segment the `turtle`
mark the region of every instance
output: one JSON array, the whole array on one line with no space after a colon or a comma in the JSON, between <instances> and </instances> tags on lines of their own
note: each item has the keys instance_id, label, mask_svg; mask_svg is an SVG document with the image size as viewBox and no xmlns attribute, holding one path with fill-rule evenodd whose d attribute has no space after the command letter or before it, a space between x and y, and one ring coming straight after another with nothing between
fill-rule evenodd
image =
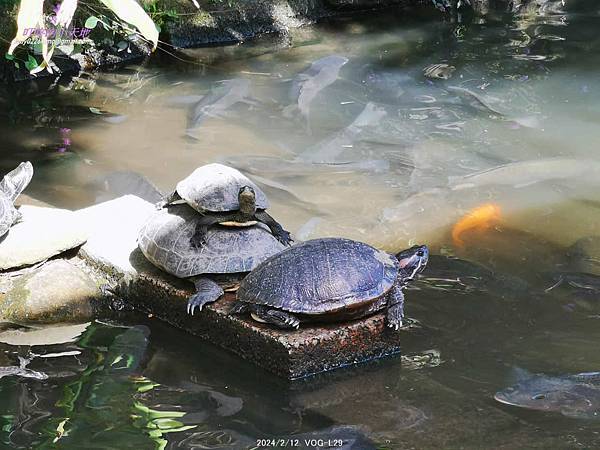
<instances>
[{"instance_id":1,"label":"turtle","mask_svg":"<svg viewBox=\"0 0 600 450\"><path fill-rule=\"evenodd\" d=\"M138 237L138 246L146 258L157 267L179 278L186 278L193 282L197 292L189 299L187 311L193 315L195 308L201 309L205 304L215 301L223 295L224 291L217 281L226 282L236 282L267 258L286 248L262 224L241 228L235 228L220 226L213 227L207 232L204 244L198 249L189 241L203 217L186 204L178 204L155 212L141 228ZM219 278L217 274L224 274Z\"/></svg>"},{"instance_id":2,"label":"turtle","mask_svg":"<svg viewBox=\"0 0 600 450\"><path fill-rule=\"evenodd\" d=\"M385 308L387 326L396 330L402 327L404 298L402 290L414 277L424 269L428 261L429 251L426 245L414 246L394 256L364 243L344 238L319 238L297 244L267 259L251 272L241 283L237 293L237 299L229 313L234 314L250 313L255 320L272 324L284 329L297 329L301 322L316 321L339 321L365 317Z\"/></svg>"},{"instance_id":3,"label":"turtle","mask_svg":"<svg viewBox=\"0 0 600 450\"><path fill-rule=\"evenodd\" d=\"M204 242L207 231L211 226L218 224L229 226L251 226L259 222L266 224L275 237L282 243L288 247L293 242L289 233L274 219L265 210L270 206L265 194L257 185L236 169L217 163L200 166L190 175L178 183L174 191L157 204L158 209L183 200L202 215L202 219L196 220L197 226L196 230L192 237L192 244L199 248Z\"/></svg>"},{"instance_id":4,"label":"turtle","mask_svg":"<svg viewBox=\"0 0 600 450\"><path fill-rule=\"evenodd\" d=\"M21 220L21 213L15 208L14 203L16 199L24 190L30 182L33 176L33 165L29 162L22 162L17 168L6 174L0 182L0 237L5 235L9 230L11 226Z\"/></svg>"}]
</instances>

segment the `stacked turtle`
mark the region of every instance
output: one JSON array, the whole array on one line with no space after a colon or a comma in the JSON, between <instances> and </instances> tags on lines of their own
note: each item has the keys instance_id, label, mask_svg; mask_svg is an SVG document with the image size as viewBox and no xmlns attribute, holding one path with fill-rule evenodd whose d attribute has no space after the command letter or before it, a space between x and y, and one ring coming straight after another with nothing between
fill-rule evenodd
<instances>
[{"instance_id":1,"label":"stacked turtle","mask_svg":"<svg viewBox=\"0 0 600 450\"><path fill-rule=\"evenodd\" d=\"M264 260L280 252L292 243L289 233L265 211L269 205L266 196L258 186L237 170L220 164L209 164L196 169L192 174L177 184L175 191L157 204L159 210L151 216L138 235L138 246L147 259L161 269L177 277L190 279L196 287L196 292L188 301L188 313L193 314L196 309L201 310L205 304L215 301L224 294L222 286L234 284Z\"/></svg>"}]
</instances>

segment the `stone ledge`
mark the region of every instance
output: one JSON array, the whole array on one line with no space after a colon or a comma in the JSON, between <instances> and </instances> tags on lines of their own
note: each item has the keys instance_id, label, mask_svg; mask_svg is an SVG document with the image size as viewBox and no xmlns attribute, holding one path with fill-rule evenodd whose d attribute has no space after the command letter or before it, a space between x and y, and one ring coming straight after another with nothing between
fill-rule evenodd
<instances>
[{"instance_id":1,"label":"stone ledge","mask_svg":"<svg viewBox=\"0 0 600 450\"><path fill-rule=\"evenodd\" d=\"M153 212L154 206L134 196L127 196L78 211L84 223L90 224L90 237L79 253L79 257L110 283L121 284L122 289L117 289L119 296L135 309L149 314L180 329L202 338L282 377L293 379L399 353L402 336L406 336L407 331L393 332L385 327L383 314L348 323L303 327L298 331L282 331L254 321L248 317L231 316L227 314L235 295L229 292L221 299L194 316L188 315L186 309L187 301L194 291L192 283L171 276L161 271L146 260L137 247L135 238L147 215Z\"/></svg>"}]
</instances>

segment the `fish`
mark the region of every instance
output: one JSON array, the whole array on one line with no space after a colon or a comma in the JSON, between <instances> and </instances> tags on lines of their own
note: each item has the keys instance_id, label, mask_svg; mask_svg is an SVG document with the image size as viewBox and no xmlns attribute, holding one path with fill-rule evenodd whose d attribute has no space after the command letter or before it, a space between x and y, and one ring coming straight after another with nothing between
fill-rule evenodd
<instances>
[{"instance_id":1,"label":"fish","mask_svg":"<svg viewBox=\"0 0 600 450\"><path fill-rule=\"evenodd\" d=\"M296 103L290 106L297 107L302 115L308 122L310 105L319 93L337 80L341 69L350 59L339 55L331 55L313 62L307 70L299 74L294 78L290 92L290 99ZM289 112L289 109L285 108L284 113Z\"/></svg>"},{"instance_id":2,"label":"fish","mask_svg":"<svg viewBox=\"0 0 600 450\"><path fill-rule=\"evenodd\" d=\"M162 200L163 195L157 187L143 175L132 171L114 171L92 182L90 186L96 193L96 202L98 203L106 201L126 195L135 195L151 203L156 203Z\"/></svg>"},{"instance_id":3,"label":"fish","mask_svg":"<svg viewBox=\"0 0 600 450\"><path fill-rule=\"evenodd\" d=\"M250 81L242 78L221 81L219 86L213 89L211 92L196 103L190 112L187 125L186 136L196 139L195 132L207 118L221 118L229 108L238 103L242 103L255 104L249 97Z\"/></svg>"},{"instance_id":4,"label":"fish","mask_svg":"<svg viewBox=\"0 0 600 450\"><path fill-rule=\"evenodd\" d=\"M588 372L557 376L553 376L542 374L532 374L522 369L516 369L517 383L498 392L494 396L495 400L504 404L533 410L559 413L567 417L582 419L600 419L600 372Z\"/></svg>"},{"instance_id":5,"label":"fish","mask_svg":"<svg viewBox=\"0 0 600 450\"><path fill-rule=\"evenodd\" d=\"M513 117L500 111L491 105L491 100L496 100L477 93L469 89L457 86L448 86L446 89L465 101L473 108L483 112L490 113L498 118L514 124L519 127L530 128L540 128L540 120L535 116Z\"/></svg>"},{"instance_id":6,"label":"fish","mask_svg":"<svg viewBox=\"0 0 600 450\"><path fill-rule=\"evenodd\" d=\"M600 276L592 274L575 272L557 272L551 275L555 282L552 286L548 287L544 292L548 292L566 283L569 286L577 289L589 291L593 293L600 293Z\"/></svg>"},{"instance_id":7,"label":"fish","mask_svg":"<svg viewBox=\"0 0 600 450\"><path fill-rule=\"evenodd\" d=\"M296 159L300 161L314 163L323 163L327 164L345 162L349 161L340 161L340 156L347 152L348 148L351 148L363 130L367 127L377 124L381 119L387 115L386 110L372 102L368 102L365 106L361 113L356 117L352 123L332 136L318 143L299 154Z\"/></svg>"},{"instance_id":8,"label":"fish","mask_svg":"<svg viewBox=\"0 0 600 450\"><path fill-rule=\"evenodd\" d=\"M562 158L557 157L508 163L467 175L449 177L449 187L453 190L458 190L493 185L508 185L519 188L528 186L546 181L571 179L585 175L590 176L597 176L600 172L600 162L591 160Z\"/></svg>"},{"instance_id":9,"label":"fish","mask_svg":"<svg viewBox=\"0 0 600 450\"><path fill-rule=\"evenodd\" d=\"M449 86L445 89L455 94L460 98L468 102L470 106L478 110L494 114L500 117L504 117L506 115L492 106L490 105L491 99L483 95L481 95L469 89L457 86Z\"/></svg>"},{"instance_id":10,"label":"fish","mask_svg":"<svg viewBox=\"0 0 600 450\"><path fill-rule=\"evenodd\" d=\"M501 212L500 207L496 204L490 203L486 203L471 210L458 221L454 226L452 230L452 238L455 245L459 247L464 247L464 242L461 236L464 232L475 229L486 229L497 223L501 216Z\"/></svg>"}]
</instances>

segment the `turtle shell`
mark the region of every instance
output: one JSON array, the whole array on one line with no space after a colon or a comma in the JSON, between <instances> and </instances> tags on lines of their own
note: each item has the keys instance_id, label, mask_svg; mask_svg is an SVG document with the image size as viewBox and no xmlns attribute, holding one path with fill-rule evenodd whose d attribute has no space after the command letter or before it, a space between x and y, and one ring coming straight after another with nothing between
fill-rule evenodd
<instances>
[{"instance_id":1,"label":"turtle shell","mask_svg":"<svg viewBox=\"0 0 600 450\"><path fill-rule=\"evenodd\" d=\"M0 181L0 236L5 235L18 218L18 213L13 203L19 195L20 195L30 182L33 176L33 165L29 162L23 162L18 167L7 174Z\"/></svg>"},{"instance_id":2,"label":"turtle shell","mask_svg":"<svg viewBox=\"0 0 600 450\"><path fill-rule=\"evenodd\" d=\"M2 180L0 180L0 191L7 197L14 202L19 195L23 192L30 182L33 176L33 165L29 162L23 162L16 168L4 176Z\"/></svg>"},{"instance_id":3,"label":"turtle shell","mask_svg":"<svg viewBox=\"0 0 600 450\"><path fill-rule=\"evenodd\" d=\"M5 235L9 231L10 227L14 224L17 213L15 208L11 199L10 199L0 191L0 237Z\"/></svg>"},{"instance_id":4,"label":"turtle shell","mask_svg":"<svg viewBox=\"0 0 600 450\"><path fill-rule=\"evenodd\" d=\"M237 273L249 272L267 258L281 251L285 248L270 232L261 225L243 228L231 228L216 226L209 229L205 238L206 242L199 250L191 245L190 240L195 232L197 222L202 217L186 204L169 206L153 214L141 229L138 236L138 246L147 259L161 269L179 278L185 278L202 274Z\"/></svg>"},{"instance_id":5,"label":"turtle shell","mask_svg":"<svg viewBox=\"0 0 600 450\"><path fill-rule=\"evenodd\" d=\"M391 255L361 242L339 238L325 238L307 241L289 248L265 261L248 275L241 284L237 294L239 301L271 306L294 313L313 314L322 314L335 313L348 308L358 308L379 298L389 291L398 276L399 270L398 260Z\"/></svg>"},{"instance_id":6,"label":"turtle shell","mask_svg":"<svg viewBox=\"0 0 600 450\"><path fill-rule=\"evenodd\" d=\"M208 211L213 212L222 212L235 211L240 209L238 198L240 189L245 186L249 186L254 190L256 197L256 208L261 209L267 209L269 205L266 195L257 185L236 169L220 164L215 163L200 167L186 178L178 183L176 189L180 197L196 210L200 212Z\"/></svg>"}]
</instances>

